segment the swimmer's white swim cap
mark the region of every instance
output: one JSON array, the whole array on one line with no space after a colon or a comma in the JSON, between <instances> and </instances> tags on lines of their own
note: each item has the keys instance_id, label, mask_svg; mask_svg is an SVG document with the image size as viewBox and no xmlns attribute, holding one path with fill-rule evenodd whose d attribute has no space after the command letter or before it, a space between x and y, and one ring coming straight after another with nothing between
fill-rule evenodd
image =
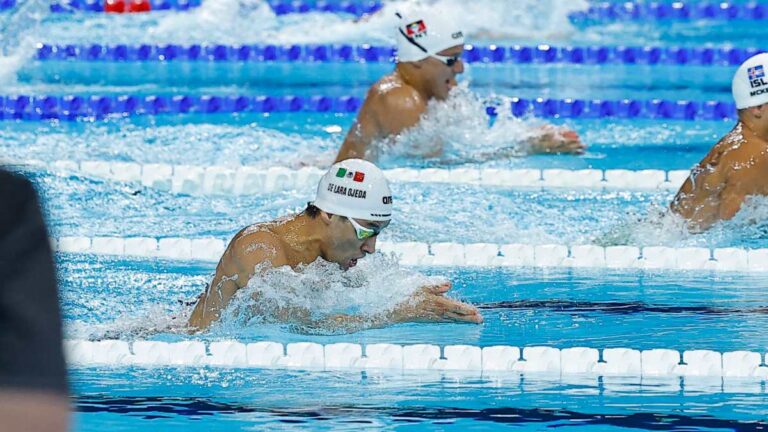
<instances>
[{"instance_id":1,"label":"swimmer's white swim cap","mask_svg":"<svg viewBox=\"0 0 768 432\"><path fill-rule=\"evenodd\" d=\"M745 61L738 69L732 81L732 91L737 109L741 109L753 107L768 103L768 78L765 73L768 72L768 53L763 53L754 56Z\"/></svg>"},{"instance_id":2,"label":"swimmer's white swim cap","mask_svg":"<svg viewBox=\"0 0 768 432\"><path fill-rule=\"evenodd\" d=\"M311 204L328 213L358 219L373 221L387 221L391 219L392 209L392 195L387 181L382 171L372 163L359 159L348 159L335 164L330 169L321 179L318 186L316 200Z\"/></svg>"},{"instance_id":3,"label":"swimmer's white swim cap","mask_svg":"<svg viewBox=\"0 0 768 432\"><path fill-rule=\"evenodd\" d=\"M454 46L464 44L464 34L460 27L435 11L420 10L407 14L398 12L397 45L398 50L397 57L398 62L413 62L421 60Z\"/></svg>"}]
</instances>

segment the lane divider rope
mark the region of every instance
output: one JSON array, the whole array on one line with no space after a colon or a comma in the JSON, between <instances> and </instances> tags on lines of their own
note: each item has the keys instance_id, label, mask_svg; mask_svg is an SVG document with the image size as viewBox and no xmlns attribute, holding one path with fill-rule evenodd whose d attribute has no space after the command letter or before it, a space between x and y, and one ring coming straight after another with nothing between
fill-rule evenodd
<instances>
[{"instance_id":1,"label":"lane divider rope","mask_svg":"<svg viewBox=\"0 0 768 432\"><path fill-rule=\"evenodd\" d=\"M666 349L637 350L624 348L593 349L580 347L560 349L546 346L517 347L513 346L493 346L449 345L444 347L428 344L400 345L383 343L362 345L350 343L321 344L306 342L283 344L275 342L243 343L233 340L211 342L195 341L174 342L105 340L101 341L67 340L64 346L68 361L72 366L133 366L259 368L288 368L314 370L342 370L346 369L408 371L461 371L490 374L499 373L544 373L564 376L578 374L602 376L616 375L642 377L706 377L767 379L768 375L763 353L746 351L721 352L706 350L681 351Z\"/></svg>"},{"instance_id":2,"label":"lane divider rope","mask_svg":"<svg viewBox=\"0 0 768 432\"><path fill-rule=\"evenodd\" d=\"M225 96L205 95L117 95L67 95L63 96L43 95L10 95L0 97L0 120L63 120L96 119L114 116L173 114L260 113L292 113L296 112L329 113L356 113L364 100L354 96L258 96L236 95ZM547 118L580 119L597 119L601 118L679 120L691 121L704 120L736 120L736 110L734 102L715 101L661 100L602 100L525 98L510 98L510 103L501 106L491 105L486 106L486 113L491 117L507 113L515 117L533 116Z\"/></svg>"},{"instance_id":3,"label":"lane divider rope","mask_svg":"<svg viewBox=\"0 0 768 432\"><path fill-rule=\"evenodd\" d=\"M465 244L445 242L432 243L379 241L376 248L383 253L391 253L397 256L401 265L410 266L495 267L574 268L673 270L768 272L768 248L750 249L732 247L724 248L645 246L616 246L545 244L540 245L476 243ZM103 255L217 262L223 254L228 241L220 238L209 238L95 237L66 236L51 239L52 248L59 252Z\"/></svg>"},{"instance_id":4,"label":"lane divider rope","mask_svg":"<svg viewBox=\"0 0 768 432\"><path fill-rule=\"evenodd\" d=\"M591 5L586 11L578 11L569 15L570 20L577 24L595 24L620 21L672 21L683 22L697 20L719 20L723 21L738 20L751 20L760 21L768 17L768 5L757 2L740 3L718 2L643 2L639 1L617 2L606 1Z\"/></svg>"},{"instance_id":5,"label":"lane divider rope","mask_svg":"<svg viewBox=\"0 0 768 432\"><path fill-rule=\"evenodd\" d=\"M61 174L75 173L96 178L125 182L135 182L147 187L179 194L233 196L269 193L314 187L326 171L318 168L308 167L299 168L279 167L264 168L249 166L207 166L152 164L141 164L130 162L88 161L76 162L63 160L54 162L30 161L19 162L20 166L49 170ZM402 182L439 183L540 189L641 190L677 190L689 175L689 170L635 170L613 169L604 170L592 169L575 170L559 169L535 169L459 168L447 169L429 168L425 169L397 168L384 170L386 177L391 181Z\"/></svg>"},{"instance_id":6,"label":"lane divider rope","mask_svg":"<svg viewBox=\"0 0 768 432\"><path fill-rule=\"evenodd\" d=\"M357 45L243 45L239 46L194 44L186 46L173 44L161 45L129 45L125 44L109 45L98 44L84 45L57 45L40 43L37 48L37 59L42 60L66 60L114 62L158 62L181 61L236 62L390 63L395 60L396 48L387 46ZM755 48L717 47L594 46L559 47L546 45L531 46L465 45L464 60L469 63L552 64L563 63L593 65L613 64L640 65L663 65L738 66L745 60L765 50Z\"/></svg>"},{"instance_id":7,"label":"lane divider rope","mask_svg":"<svg viewBox=\"0 0 768 432\"><path fill-rule=\"evenodd\" d=\"M133 0L115 0L109 6L105 0L59 0L50 4L50 12L55 13L92 12L140 12L163 11L186 11L198 7L202 4L202 0L145 0L137 3L137 6L131 5ZM0 3L0 10L10 9L16 6L18 0L2 0Z\"/></svg>"},{"instance_id":8,"label":"lane divider rope","mask_svg":"<svg viewBox=\"0 0 768 432\"><path fill-rule=\"evenodd\" d=\"M376 12L382 8L382 2L367 0L342 1L334 0L329 1L325 0L292 1L276 0L267 0L276 15L284 15L298 13L320 12L331 13L344 13L359 16ZM54 13L89 12L103 12L111 10L106 4L106 0L62 0L51 4L50 10ZM141 10L142 12L171 10L178 11L184 11L199 7L203 0L149 0L149 7ZM18 0L0 0L0 11L15 7ZM128 4L132 0L123 0Z\"/></svg>"}]
</instances>

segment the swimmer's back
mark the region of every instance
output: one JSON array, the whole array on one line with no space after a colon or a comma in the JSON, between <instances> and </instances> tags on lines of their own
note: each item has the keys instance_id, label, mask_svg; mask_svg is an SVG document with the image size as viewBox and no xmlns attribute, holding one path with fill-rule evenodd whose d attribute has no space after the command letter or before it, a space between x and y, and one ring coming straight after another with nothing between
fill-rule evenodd
<instances>
[{"instance_id":1,"label":"swimmer's back","mask_svg":"<svg viewBox=\"0 0 768 432\"><path fill-rule=\"evenodd\" d=\"M768 195L768 184L765 180L768 175L768 152L766 152L766 143L754 137L743 137L739 124L737 127L717 143L699 164L695 167L674 198L670 206L672 210L691 222L690 227L697 231L706 229L718 220L731 219L739 210L746 196L757 195Z\"/></svg>"},{"instance_id":2,"label":"swimmer's back","mask_svg":"<svg viewBox=\"0 0 768 432\"><path fill-rule=\"evenodd\" d=\"M384 77L372 85L369 90L355 122L349 131L336 158L336 162L352 158L361 158L368 159L372 158L368 151L371 144L375 141L399 134L404 130L417 124L426 108L426 101L413 87L404 83L397 73L393 73Z\"/></svg>"},{"instance_id":3,"label":"swimmer's back","mask_svg":"<svg viewBox=\"0 0 768 432\"><path fill-rule=\"evenodd\" d=\"M218 319L221 311L238 290L246 286L248 282L258 269L256 267L268 262L272 268L287 264L284 244L280 236L274 230L274 224L263 223L250 226L245 228L236 234L230 242L217 265L216 272L208 287L198 300L196 305L189 318L189 327L200 329L206 328L214 321Z\"/></svg>"},{"instance_id":4,"label":"swimmer's back","mask_svg":"<svg viewBox=\"0 0 768 432\"><path fill-rule=\"evenodd\" d=\"M426 102L414 87L404 83L397 73L393 73L384 77L372 85L368 92L365 103L361 110L361 115L366 110L365 114L374 114L379 124L382 134L398 133L402 132L402 127L388 127L387 119L417 113L416 121L426 108Z\"/></svg>"},{"instance_id":5,"label":"swimmer's back","mask_svg":"<svg viewBox=\"0 0 768 432\"><path fill-rule=\"evenodd\" d=\"M255 266L267 261L274 267L284 265L288 262L286 254L286 246L282 237L276 230L276 223L259 223L247 227L238 232L233 238L219 264L228 264L224 261L229 261L240 270L244 269L252 272Z\"/></svg>"}]
</instances>

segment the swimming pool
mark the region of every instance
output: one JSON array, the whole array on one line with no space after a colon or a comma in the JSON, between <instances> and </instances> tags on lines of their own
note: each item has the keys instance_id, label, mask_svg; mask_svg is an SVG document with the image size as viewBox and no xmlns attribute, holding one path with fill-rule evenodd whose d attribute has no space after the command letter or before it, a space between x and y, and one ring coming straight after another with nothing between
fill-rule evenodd
<instances>
[{"instance_id":1,"label":"swimming pool","mask_svg":"<svg viewBox=\"0 0 768 432\"><path fill-rule=\"evenodd\" d=\"M242 226L299 211L312 198L319 171L331 161L355 115L344 103L363 97L369 84L392 67L385 55L373 56L365 44L386 47L392 42L379 20L353 24L341 13L278 14L255 2L239 13L235 2L206 2L188 12L162 11L133 16L80 13L50 15L33 32L17 58L16 79L4 83L0 145L3 158L33 180L42 196L57 257L77 430L377 430L583 427L588 429L763 430L766 425L766 315L767 249L764 200L754 199L736 218L700 235L687 234L678 220L660 215L688 171L733 124L709 113L729 114L730 82L735 60L763 42L765 27L760 20L723 18L615 21L571 18L585 4L548 2L553 16L536 23L522 14L509 14L507 25L517 31L488 37L485 26L498 21L494 13L467 14L480 58L470 63L465 88L401 145L416 145L423 136L445 139L446 157L423 160L399 153L380 162L392 181L396 218L379 240L382 253L368 258L347 275L315 268L314 277L358 281L351 290L332 285L303 299L327 310L374 310L425 276L449 278L455 296L479 306L485 318L484 325L408 324L343 334L318 332L257 320L236 310L211 330L191 336L180 329L192 302L208 282L222 247ZM575 128L590 146L584 156L473 157L478 151L509 149L533 127L546 121ZM222 106L246 98L248 109L200 111L213 94ZM301 98L301 109L265 109L265 97L279 104L288 96ZM168 97L156 116L143 108L151 96ZM73 99L80 97L86 114L66 119ZM39 44L62 46L63 55L41 55ZM521 100L547 120L516 112ZM117 115L89 117L107 104ZM19 102L18 94L33 96L29 106ZM584 101L584 113L573 109L573 100ZM128 97L140 104L122 112ZM535 98L572 102L546 105ZM494 119L485 112L490 104L498 108ZM183 109L182 94L196 108ZM237 58L248 43L248 59ZM3 18L14 21L13 8Z\"/></svg>"}]
</instances>

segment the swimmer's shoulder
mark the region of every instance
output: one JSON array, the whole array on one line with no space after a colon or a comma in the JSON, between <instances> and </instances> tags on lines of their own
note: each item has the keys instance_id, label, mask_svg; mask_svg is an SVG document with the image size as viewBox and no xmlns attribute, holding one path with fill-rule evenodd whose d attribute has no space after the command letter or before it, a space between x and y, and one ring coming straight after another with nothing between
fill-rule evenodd
<instances>
[{"instance_id":1,"label":"swimmer's shoulder","mask_svg":"<svg viewBox=\"0 0 768 432\"><path fill-rule=\"evenodd\" d=\"M265 261L271 262L275 266L282 265L286 262L285 246L284 242L280 235L274 231L274 224L270 223L259 223L247 227L243 229L235 235L228 248L228 253L239 261L245 261L249 263L259 263Z\"/></svg>"},{"instance_id":2,"label":"swimmer's shoulder","mask_svg":"<svg viewBox=\"0 0 768 432\"><path fill-rule=\"evenodd\" d=\"M368 93L368 100L377 105L388 110L411 109L413 108L422 109L426 107L426 102L414 87L406 84L395 74L391 74L381 79L372 86Z\"/></svg>"}]
</instances>

